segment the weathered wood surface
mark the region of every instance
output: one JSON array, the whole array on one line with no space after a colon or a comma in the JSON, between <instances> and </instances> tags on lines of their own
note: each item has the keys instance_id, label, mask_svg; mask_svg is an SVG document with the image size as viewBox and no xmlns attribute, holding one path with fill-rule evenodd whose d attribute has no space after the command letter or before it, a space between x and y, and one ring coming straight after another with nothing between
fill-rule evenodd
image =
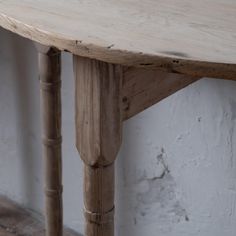
<instances>
[{"instance_id":1,"label":"weathered wood surface","mask_svg":"<svg viewBox=\"0 0 236 236\"><path fill-rule=\"evenodd\" d=\"M74 61L76 100L76 139L77 147L83 160L87 165L94 166L102 165L103 166L110 165L115 159L121 143L121 112L120 105L121 98L122 68L119 66L85 58L74 56Z\"/></svg>"},{"instance_id":2,"label":"weathered wood surface","mask_svg":"<svg viewBox=\"0 0 236 236\"><path fill-rule=\"evenodd\" d=\"M114 236L114 209L115 211L114 202L115 183L114 178L114 164L106 166L93 167L85 164L84 171L84 202L85 208L84 213L86 221L85 236Z\"/></svg>"},{"instance_id":3,"label":"weathered wood surface","mask_svg":"<svg viewBox=\"0 0 236 236\"><path fill-rule=\"evenodd\" d=\"M236 0L200 0L196 1L182 0L123 0L119 1L115 0L59 0L55 1L41 0L0 0L0 26L45 45L52 45L64 50L70 51L74 54L113 63L131 66L158 67L170 72L175 72L202 77L203 76L236 79Z\"/></svg>"},{"instance_id":4,"label":"weathered wood surface","mask_svg":"<svg viewBox=\"0 0 236 236\"><path fill-rule=\"evenodd\" d=\"M25 236L45 236L45 231L43 222L40 216L39 215L36 219L35 214L36 213L32 213L29 211L25 210L6 198L1 196L0 199L0 236L18 236L16 235ZM82 236L70 230L66 229L65 228L63 236Z\"/></svg>"},{"instance_id":5,"label":"weathered wood surface","mask_svg":"<svg viewBox=\"0 0 236 236\"><path fill-rule=\"evenodd\" d=\"M141 112L165 98L169 96L199 79L198 77L192 77L183 75L166 73L155 69L131 68L126 68L124 71L122 87L122 114L123 120L128 119L137 114Z\"/></svg>"},{"instance_id":6,"label":"weathered wood surface","mask_svg":"<svg viewBox=\"0 0 236 236\"><path fill-rule=\"evenodd\" d=\"M44 168L45 190L45 206L46 228L46 236L62 236L63 232L63 220L62 197L62 155L61 144L62 140L61 133L61 81L60 77L61 69L61 53L56 49L39 45L37 46L39 53L39 68L41 91L41 106L43 130L43 150Z\"/></svg>"},{"instance_id":7,"label":"weathered wood surface","mask_svg":"<svg viewBox=\"0 0 236 236\"><path fill-rule=\"evenodd\" d=\"M74 56L74 67L76 83L75 82L76 96L76 133L77 147L81 157L85 163L84 172L84 198L86 225L85 236L114 236L114 163L121 144L122 121L121 110L121 102L122 68L119 66L98 61Z\"/></svg>"}]
</instances>

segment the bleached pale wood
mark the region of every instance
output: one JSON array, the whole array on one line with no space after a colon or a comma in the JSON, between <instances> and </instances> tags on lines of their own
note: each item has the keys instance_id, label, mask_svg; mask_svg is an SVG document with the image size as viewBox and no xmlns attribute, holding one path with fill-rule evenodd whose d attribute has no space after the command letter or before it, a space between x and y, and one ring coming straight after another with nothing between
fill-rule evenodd
<instances>
[{"instance_id":1,"label":"bleached pale wood","mask_svg":"<svg viewBox=\"0 0 236 236\"><path fill-rule=\"evenodd\" d=\"M74 67L76 83L75 82L76 94L76 135L77 147L81 157L85 164L84 173L84 195L86 226L85 236L114 236L114 163L121 144L121 125L122 121L121 112L121 98L122 68L119 66L85 58L74 56Z\"/></svg>"},{"instance_id":2,"label":"bleached pale wood","mask_svg":"<svg viewBox=\"0 0 236 236\"><path fill-rule=\"evenodd\" d=\"M199 79L199 77L192 77L183 75L166 73L155 69L131 68L127 68L124 72L123 80L122 95L122 102L123 120L126 120L148 108L158 102Z\"/></svg>"},{"instance_id":3,"label":"bleached pale wood","mask_svg":"<svg viewBox=\"0 0 236 236\"><path fill-rule=\"evenodd\" d=\"M159 67L168 72L174 72L197 76L207 76L231 79L236 79L236 0L200 0L196 1L182 0L96 0L59 0L55 1L41 0L0 0L0 26L43 44L55 46L63 50L67 50L75 54L108 62L132 66Z\"/></svg>"},{"instance_id":4,"label":"bleached pale wood","mask_svg":"<svg viewBox=\"0 0 236 236\"><path fill-rule=\"evenodd\" d=\"M74 55L74 67L76 83L75 85L76 93L76 141L81 157L85 163L91 166L97 166L101 165L103 166L110 165L115 159L121 143L121 112L120 105L121 97L122 69L120 66L80 57Z\"/></svg>"},{"instance_id":5,"label":"bleached pale wood","mask_svg":"<svg viewBox=\"0 0 236 236\"><path fill-rule=\"evenodd\" d=\"M62 197L62 155L61 144L62 140L61 133L61 81L60 77L61 69L61 52L57 49L40 45L36 45L38 50L40 82L41 88L41 105L43 129L43 150L44 168L45 190L45 206L46 236L63 236L63 220Z\"/></svg>"},{"instance_id":6,"label":"bleached pale wood","mask_svg":"<svg viewBox=\"0 0 236 236\"><path fill-rule=\"evenodd\" d=\"M115 189L114 182L114 162L112 165L106 166L93 167L85 164L84 173L84 202L85 208L84 213L86 221L85 236L114 236L114 195ZM112 141L106 144L110 145Z\"/></svg>"}]
</instances>

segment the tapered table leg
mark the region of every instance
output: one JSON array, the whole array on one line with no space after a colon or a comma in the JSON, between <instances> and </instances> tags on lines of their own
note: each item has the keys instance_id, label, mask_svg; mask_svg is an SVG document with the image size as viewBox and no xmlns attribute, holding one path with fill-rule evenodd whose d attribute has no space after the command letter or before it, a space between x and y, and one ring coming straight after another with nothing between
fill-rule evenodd
<instances>
[{"instance_id":1,"label":"tapered table leg","mask_svg":"<svg viewBox=\"0 0 236 236\"><path fill-rule=\"evenodd\" d=\"M41 107L43 127L43 155L44 161L45 189L46 227L46 236L63 236L63 223L62 200L62 171L61 148L62 137L61 136L61 82L60 77L61 63L60 52L56 49L39 45L37 47L39 54L39 67L41 90Z\"/></svg>"},{"instance_id":2,"label":"tapered table leg","mask_svg":"<svg viewBox=\"0 0 236 236\"><path fill-rule=\"evenodd\" d=\"M114 65L89 59L74 56L74 67L76 83L75 82L76 94L76 133L77 147L81 157L85 165L84 170L84 198L86 226L85 236L114 236L114 163L121 144L121 127L120 92L122 80L122 76L121 67Z\"/></svg>"}]
</instances>

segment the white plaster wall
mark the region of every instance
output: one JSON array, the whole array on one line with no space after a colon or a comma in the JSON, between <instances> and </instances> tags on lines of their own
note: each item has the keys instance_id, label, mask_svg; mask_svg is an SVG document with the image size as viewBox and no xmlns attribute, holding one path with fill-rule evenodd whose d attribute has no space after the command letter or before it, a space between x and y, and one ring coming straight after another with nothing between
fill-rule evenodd
<instances>
[{"instance_id":1,"label":"white plaster wall","mask_svg":"<svg viewBox=\"0 0 236 236\"><path fill-rule=\"evenodd\" d=\"M117 163L116 200L116 236L223 236L235 236L236 232L236 122L236 82L210 79L203 79L170 97L128 121L124 125L123 143ZM39 87L37 72L37 59L36 52L31 42L0 29L0 193L41 214L43 209L42 168L40 137ZM65 224L79 232L83 233L82 196L82 165L75 147L74 130L74 89L72 67L72 60L70 54L63 54L62 92L63 110L63 155Z\"/></svg>"}]
</instances>

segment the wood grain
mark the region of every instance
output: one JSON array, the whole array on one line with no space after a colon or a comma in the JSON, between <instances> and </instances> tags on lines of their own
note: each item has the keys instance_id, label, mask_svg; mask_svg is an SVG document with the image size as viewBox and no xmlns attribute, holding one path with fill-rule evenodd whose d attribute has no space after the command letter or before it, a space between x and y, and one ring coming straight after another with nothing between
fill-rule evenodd
<instances>
[{"instance_id":1,"label":"wood grain","mask_svg":"<svg viewBox=\"0 0 236 236\"><path fill-rule=\"evenodd\" d=\"M112 165L106 166L92 167L88 165L85 165L84 172L84 202L85 208L84 213L86 221L85 236L113 236L114 234L114 187L115 183L114 178L114 164L110 164Z\"/></svg>"},{"instance_id":2,"label":"wood grain","mask_svg":"<svg viewBox=\"0 0 236 236\"><path fill-rule=\"evenodd\" d=\"M122 121L121 112L121 97L122 75L122 70L120 66L113 65L98 61L74 56L74 67L76 83L75 85L76 91L76 133L77 147L81 157L85 164L84 173L84 199L85 211L86 227L85 236L114 236L114 163L121 144L121 125Z\"/></svg>"},{"instance_id":3,"label":"wood grain","mask_svg":"<svg viewBox=\"0 0 236 236\"><path fill-rule=\"evenodd\" d=\"M62 140L61 133L61 82L60 78L61 68L61 57L60 53L57 49L38 45L39 57L39 67L41 90L41 105L43 129L43 150L45 182L45 194L46 200L45 204L46 212L46 235L49 236L55 235L56 236L62 236L63 232L63 221L62 198L62 157L61 144Z\"/></svg>"},{"instance_id":4,"label":"wood grain","mask_svg":"<svg viewBox=\"0 0 236 236\"><path fill-rule=\"evenodd\" d=\"M193 77L182 75L172 73L172 74L159 71L159 70L154 69L130 68L126 68L124 71L122 93L122 102L123 120L128 119L137 114L141 112L165 98L169 96L199 79L198 77Z\"/></svg>"},{"instance_id":5,"label":"wood grain","mask_svg":"<svg viewBox=\"0 0 236 236\"><path fill-rule=\"evenodd\" d=\"M236 79L236 4L235 0L200 0L196 1L180 0L122 0L118 1L114 0L66 0L51 1L45 0L0 0L0 26L28 38L46 45L58 47L59 49L69 51L77 55L93 58L107 62L138 67L159 67L168 72L179 73L201 77L205 76L229 79Z\"/></svg>"},{"instance_id":6,"label":"wood grain","mask_svg":"<svg viewBox=\"0 0 236 236\"><path fill-rule=\"evenodd\" d=\"M83 160L87 165L94 166L102 165L103 166L109 165L114 162L121 143L121 111L120 107L121 95L122 71L120 66L115 65L76 56L74 56L75 85L76 95L76 139L77 147Z\"/></svg>"}]
</instances>

